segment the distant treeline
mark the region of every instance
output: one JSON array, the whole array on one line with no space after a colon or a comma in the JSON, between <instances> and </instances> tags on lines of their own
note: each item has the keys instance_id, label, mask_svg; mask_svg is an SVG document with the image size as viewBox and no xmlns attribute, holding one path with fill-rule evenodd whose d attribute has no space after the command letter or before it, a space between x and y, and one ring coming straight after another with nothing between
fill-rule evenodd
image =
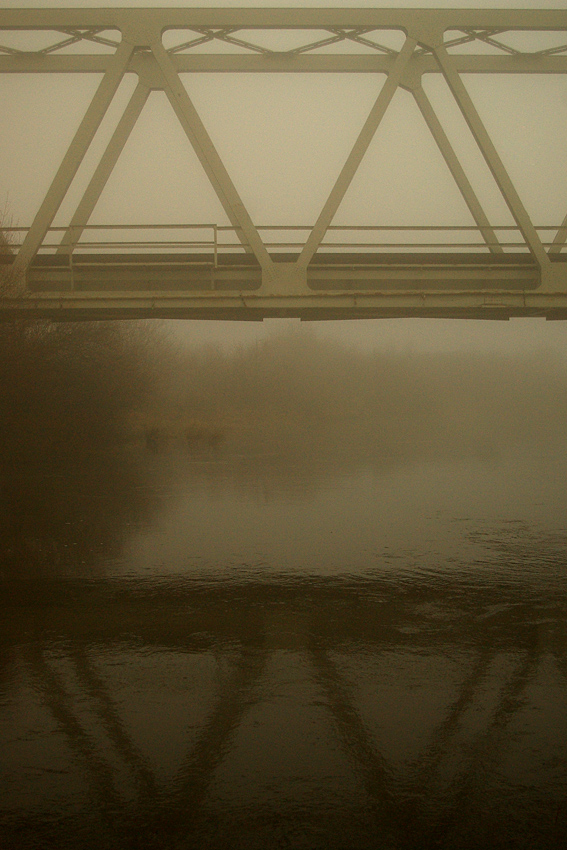
<instances>
[{"instance_id":1,"label":"distant treeline","mask_svg":"<svg viewBox=\"0 0 567 850\"><path fill-rule=\"evenodd\" d=\"M559 355L544 353L513 357L484 353L450 353L446 354L365 352L321 337L305 326L229 353L209 346L179 352L177 364L171 368L170 410L231 433L275 435L284 440L299 436L309 444L329 437L357 440L386 452L460 451L488 453L500 446L519 444L533 439L544 442L564 440L567 435L567 363Z\"/></svg>"}]
</instances>

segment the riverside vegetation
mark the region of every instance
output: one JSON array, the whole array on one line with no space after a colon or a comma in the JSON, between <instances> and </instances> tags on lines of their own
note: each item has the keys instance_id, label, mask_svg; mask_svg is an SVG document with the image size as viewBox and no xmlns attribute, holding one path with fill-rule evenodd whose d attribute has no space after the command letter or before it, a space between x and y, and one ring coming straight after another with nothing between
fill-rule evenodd
<instances>
[{"instance_id":1,"label":"riverside vegetation","mask_svg":"<svg viewBox=\"0 0 567 850\"><path fill-rule=\"evenodd\" d=\"M340 452L398 462L431 456L483 458L536 441L543 445L563 442L567 420L567 364L561 355L545 352L506 357L497 353L390 353L365 351L323 338L307 326L293 328L230 352L203 346L170 351L169 380L162 381L160 411L145 410L146 421L162 438L162 446L208 437L213 440L236 441L295 458L299 463L316 454Z\"/></svg>"},{"instance_id":2,"label":"riverside vegetation","mask_svg":"<svg viewBox=\"0 0 567 850\"><path fill-rule=\"evenodd\" d=\"M3 464L37 457L43 453L56 454L75 452L116 441L123 434L126 412L144 405L151 391L155 375L153 345L154 334L143 324L100 322L55 322L36 318L0 322L0 460ZM0 272L0 298L14 293L14 283L6 265ZM7 254L12 249L3 234L0 243L0 253Z\"/></svg>"}]
</instances>

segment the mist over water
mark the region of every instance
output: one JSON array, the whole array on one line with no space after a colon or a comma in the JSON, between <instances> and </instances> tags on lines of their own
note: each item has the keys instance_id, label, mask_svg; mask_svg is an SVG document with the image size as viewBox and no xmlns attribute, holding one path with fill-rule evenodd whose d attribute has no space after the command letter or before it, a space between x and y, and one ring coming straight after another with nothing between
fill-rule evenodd
<instances>
[{"instance_id":1,"label":"mist over water","mask_svg":"<svg viewBox=\"0 0 567 850\"><path fill-rule=\"evenodd\" d=\"M567 825L566 534L567 365L559 354L379 353L357 350L299 329L229 351L205 346L160 348L160 376L146 395L125 412L120 439L47 452L19 451L17 464L2 455L0 589L4 602L0 630L0 843L3 848L373 848L559 848Z\"/></svg>"}]
</instances>

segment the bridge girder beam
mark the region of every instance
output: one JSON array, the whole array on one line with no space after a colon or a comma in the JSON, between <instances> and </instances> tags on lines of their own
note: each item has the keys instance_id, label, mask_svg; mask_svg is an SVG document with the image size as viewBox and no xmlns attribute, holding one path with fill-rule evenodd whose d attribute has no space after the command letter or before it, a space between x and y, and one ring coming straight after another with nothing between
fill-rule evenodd
<instances>
[{"instance_id":1,"label":"bridge girder beam","mask_svg":"<svg viewBox=\"0 0 567 850\"><path fill-rule=\"evenodd\" d=\"M303 73L388 74L395 60L395 56L380 54L289 54L284 53L239 55L229 54L171 54L172 64L178 73ZM511 74L516 75L567 74L567 55L463 55L452 55L455 68L459 74ZM0 54L0 73L58 73L89 73L100 74L106 71L111 57L103 54L67 55L32 53ZM429 74L438 75L442 73L435 59L429 53L412 57L408 65L408 72L417 78ZM147 78L152 58L149 54L137 53L130 60L127 71Z\"/></svg>"},{"instance_id":2,"label":"bridge girder beam","mask_svg":"<svg viewBox=\"0 0 567 850\"><path fill-rule=\"evenodd\" d=\"M531 9L478 9L354 8L257 8L251 7L233 8L121 8L117 7L87 8L0 9L0 29L38 29L94 27L131 32L135 26L137 32L163 32L168 29L199 27L228 27L240 29L270 28L277 29L323 29L327 27L362 27L427 33L466 29L567 30L567 10Z\"/></svg>"},{"instance_id":3,"label":"bridge girder beam","mask_svg":"<svg viewBox=\"0 0 567 850\"><path fill-rule=\"evenodd\" d=\"M304 295L264 295L251 292L205 294L149 291L137 293L58 293L29 296L25 299L2 299L0 306L0 322L24 318L47 318L57 321L164 318L173 318L258 321L268 318L298 318L304 321L333 319L376 318L468 318L478 320L506 320L519 317L538 317L550 320L567 319L567 298L564 293L510 292L457 292L449 293L414 291L408 293L355 291L330 293L311 293Z\"/></svg>"}]
</instances>

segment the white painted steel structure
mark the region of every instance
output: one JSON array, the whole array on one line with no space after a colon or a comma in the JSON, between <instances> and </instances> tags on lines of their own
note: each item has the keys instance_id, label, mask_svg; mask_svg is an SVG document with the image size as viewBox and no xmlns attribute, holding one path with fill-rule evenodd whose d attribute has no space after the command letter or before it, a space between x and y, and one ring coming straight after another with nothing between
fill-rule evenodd
<instances>
[{"instance_id":1,"label":"white painted steel structure","mask_svg":"<svg viewBox=\"0 0 567 850\"><path fill-rule=\"evenodd\" d=\"M0 10L0 73L98 73L103 78L34 218L14 256L3 254L1 258L21 290L0 300L2 317L28 314L64 317L159 316L260 319L266 316L321 318L418 315L502 318L525 314L567 319L567 263L561 251L567 238L567 220L547 228L535 227L462 80L462 73L503 74L567 74L567 10L309 9L72 9ZM379 76L376 100L313 226L287 228L305 234L304 242L271 244L249 214L192 101L181 75L200 73L364 73ZM335 215L398 87L410 91L474 219L483 251L451 241L379 243L349 240L350 228L341 228L341 242L326 242ZM156 89L166 95L231 223L230 229L206 223L137 227L143 238L132 239L133 226L113 227L111 243L88 243L90 216L148 97ZM515 228L503 228L491 223L422 86L423 74L442 74L515 221ZM136 73L139 82L67 228L53 228L53 221L125 74ZM511 33L557 33L559 42L548 48L522 51L506 40ZM53 35L48 46L32 51L12 47L3 32L40 31ZM262 32L303 35L305 42L290 49L271 49L262 44ZM237 46L239 54L195 52L204 43ZM219 243L219 232L231 230L240 240L240 252ZM404 35L398 50L381 41L381 33L394 30ZM464 45L490 46L494 54L457 52ZM341 45L362 44L367 53L336 52ZM165 47L164 33L183 31L174 47ZM520 237L519 250L511 253L507 229ZM180 238L167 241L158 238L160 230L177 231ZM107 54L87 52L92 42L108 50ZM369 240L385 228L366 228ZM85 45L85 52L64 52L75 45ZM116 241L121 229L128 238ZM281 226L263 229L284 232Z\"/></svg>"}]
</instances>

